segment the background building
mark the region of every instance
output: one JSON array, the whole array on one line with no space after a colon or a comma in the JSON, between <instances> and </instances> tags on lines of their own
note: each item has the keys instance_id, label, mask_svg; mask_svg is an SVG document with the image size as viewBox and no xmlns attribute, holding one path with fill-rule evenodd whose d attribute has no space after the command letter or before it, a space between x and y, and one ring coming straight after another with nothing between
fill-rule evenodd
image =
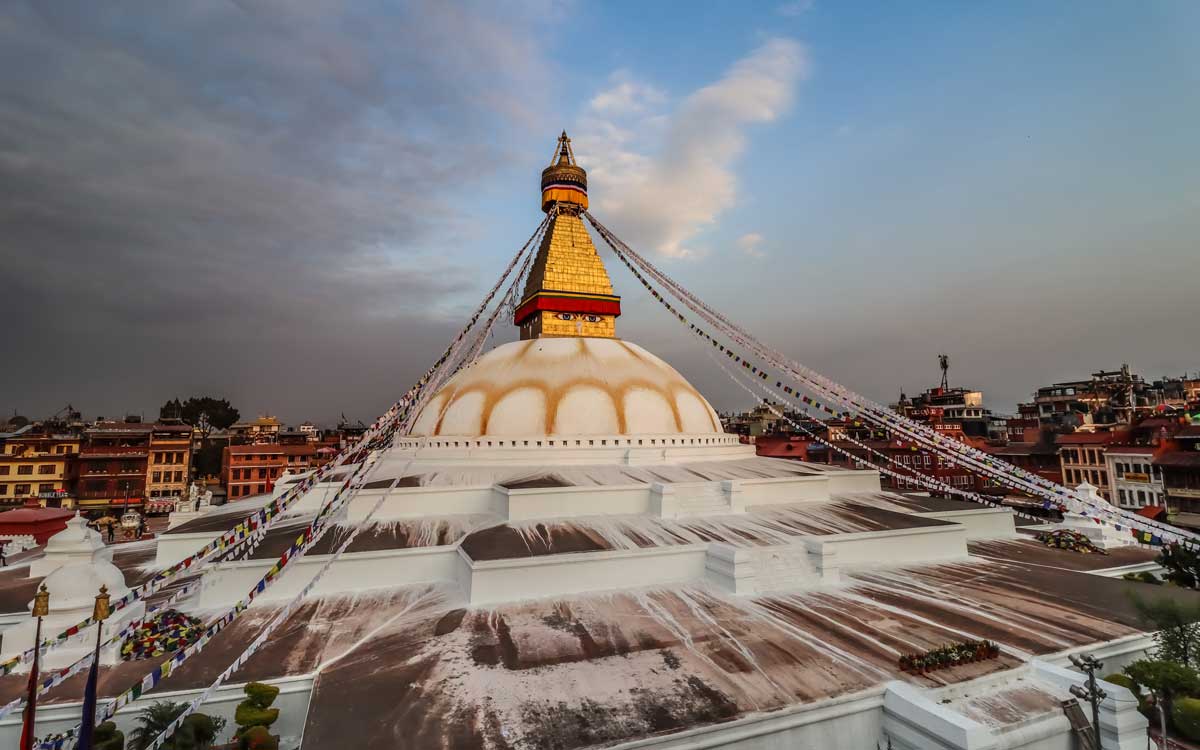
<instances>
[{"instance_id":1,"label":"background building","mask_svg":"<svg viewBox=\"0 0 1200 750\"><path fill-rule=\"evenodd\" d=\"M1194 424L1178 431L1165 451L1155 457L1151 463L1161 471L1169 521L1178 525L1200 530L1200 424Z\"/></svg>"},{"instance_id":2,"label":"background building","mask_svg":"<svg viewBox=\"0 0 1200 750\"><path fill-rule=\"evenodd\" d=\"M150 441L147 471L146 492L148 500L161 502L185 497L190 479L193 427L182 423L166 423L160 422L153 425Z\"/></svg>"},{"instance_id":3,"label":"background building","mask_svg":"<svg viewBox=\"0 0 1200 750\"><path fill-rule=\"evenodd\" d=\"M69 487L74 479L75 459L80 450L80 435L60 431L62 427L35 425L28 425L15 434L7 437L0 452L0 504L8 506L20 505L30 498L36 498L44 507L72 507Z\"/></svg>"},{"instance_id":4,"label":"background building","mask_svg":"<svg viewBox=\"0 0 1200 750\"><path fill-rule=\"evenodd\" d=\"M78 457L78 475L75 494L79 508L97 510L119 510L126 506L133 507L141 506L145 497L151 438L154 425L140 422L135 418L127 418L125 422L103 421L84 429L84 441Z\"/></svg>"},{"instance_id":5,"label":"background building","mask_svg":"<svg viewBox=\"0 0 1200 750\"><path fill-rule=\"evenodd\" d=\"M1105 458L1111 484L1110 500L1119 507L1136 510L1151 506L1163 506L1164 493L1161 468L1152 465L1152 460L1159 447L1151 445L1124 445L1112 444L1107 447Z\"/></svg>"},{"instance_id":6,"label":"background building","mask_svg":"<svg viewBox=\"0 0 1200 750\"><path fill-rule=\"evenodd\" d=\"M1113 437L1112 433L1104 432L1078 432L1058 436L1056 442L1059 452L1064 483L1071 488L1085 482L1094 485L1102 496L1111 502L1111 488L1108 477L1108 468L1105 457L1106 447Z\"/></svg>"}]
</instances>

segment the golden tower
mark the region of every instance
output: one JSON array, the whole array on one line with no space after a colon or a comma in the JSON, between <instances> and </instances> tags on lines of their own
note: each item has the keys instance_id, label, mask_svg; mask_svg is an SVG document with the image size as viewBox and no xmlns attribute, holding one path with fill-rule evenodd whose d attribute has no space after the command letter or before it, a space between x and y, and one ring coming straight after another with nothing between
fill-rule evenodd
<instances>
[{"instance_id":1,"label":"golden tower","mask_svg":"<svg viewBox=\"0 0 1200 750\"><path fill-rule=\"evenodd\" d=\"M523 298L514 315L522 340L546 337L592 337L615 338L615 322L620 313L620 297L613 294L611 281L579 214L588 207L586 172L576 164L569 139L564 131L559 138L552 164L542 171L542 211L557 209L544 235L525 287Z\"/></svg>"}]
</instances>

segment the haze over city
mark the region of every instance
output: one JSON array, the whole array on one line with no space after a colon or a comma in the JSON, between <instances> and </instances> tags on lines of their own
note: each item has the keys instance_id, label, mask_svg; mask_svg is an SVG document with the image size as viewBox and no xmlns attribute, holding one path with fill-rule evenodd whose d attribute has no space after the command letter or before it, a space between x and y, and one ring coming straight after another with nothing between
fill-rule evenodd
<instances>
[{"instance_id":1,"label":"haze over city","mask_svg":"<svg viewBox=\"0 0 1200 750\"><path fill-rule=\"evenodd\" d=\"M11 2L0 8L0 257L9 309L0 408L38 418L70 402L89 415L156 414L165 399L205 392L230 399L246 414L269 412L289 421L373 418L423 373L540 217L533 183L559 130L569 130L599 218L687 285L799 360L882 401L935 384L938 352L952 353L951 382L985 390L989 406L1007 412L1039 385L1129 363L1149 379L1196 369L1196 238L1200 233L1199 67L1194 46L1200 15L1197 3L839 3L804 0L756 6L714 3L683 14L663 4L178 2L129 7L111 3ZM750 404L601 247L625 308L621 331L671 361L722 410Z\"/></svg>"}]
</instances>

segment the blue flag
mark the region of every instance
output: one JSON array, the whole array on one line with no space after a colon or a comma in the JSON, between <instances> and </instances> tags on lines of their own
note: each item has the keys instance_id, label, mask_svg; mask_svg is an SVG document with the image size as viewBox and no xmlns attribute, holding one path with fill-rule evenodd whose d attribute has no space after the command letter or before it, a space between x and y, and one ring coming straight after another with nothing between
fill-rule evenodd
<instances>
[{"instance_id":1,"label":"blue flag","mask_svg":"<svg viewBox=\"0 0 1200 750\"><path fill-rule=\"evenodd\" d=\"M98 665L99 658L98 654L91 666L84 694L83 708L78 742L77 746L78 750L92 750L95 724L97 697Z\"/></svg>"}]
</instances>

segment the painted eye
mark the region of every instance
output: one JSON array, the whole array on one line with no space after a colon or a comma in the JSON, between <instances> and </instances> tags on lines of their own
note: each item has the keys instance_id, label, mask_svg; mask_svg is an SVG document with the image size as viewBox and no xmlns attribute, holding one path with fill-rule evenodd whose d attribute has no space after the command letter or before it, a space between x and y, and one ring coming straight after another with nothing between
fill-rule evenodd
<instances>
[{"instance_id":1,"label":"painted eye","mask_svg":"<svg viewBox=\"0 0 1200 750\"><path fill-rule=\"evenodd\" d=\"M601 317L594 315L585 315L585 321L593 323L597 323L601 321Z\"/></svg>"},{"instance_id":2,"label":"painted eye","mask_svg":"<svg viewBox=\"0 0 1200 750\"><path fill-rule=\"evenodd\" d=\"M558 313L556 317L561 320L568 321L572 320L576 317L570 313Z\"/></svg>"}]
</instances>

